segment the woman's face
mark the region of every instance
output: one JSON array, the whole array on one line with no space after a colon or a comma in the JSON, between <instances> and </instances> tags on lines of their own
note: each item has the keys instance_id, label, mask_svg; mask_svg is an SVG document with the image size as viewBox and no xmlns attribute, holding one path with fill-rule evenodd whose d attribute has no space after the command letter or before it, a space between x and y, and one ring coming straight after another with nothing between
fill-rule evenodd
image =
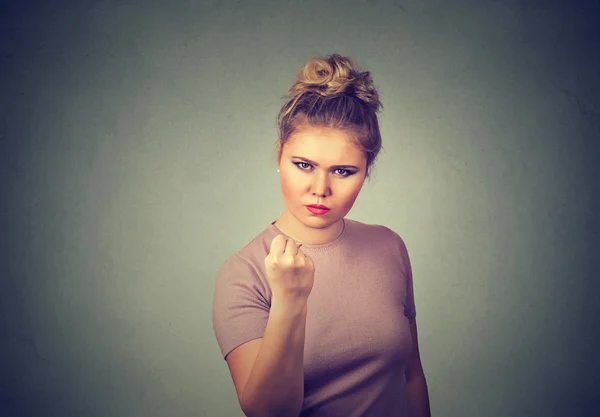
<instances>
[{"instance_id":1,"label":"woman's face","mask_svg":"<svg viewBox=\"0 0 600 417\"><path fill-rule=\"evenodd\" d=\"M350 134L342 130L319 127L306 126L298 129L284 146L279 164L281 190L286 209L293 217L306 226L319 229L326 228L342 219L351 209L362 187L366 174L366 158L363 152L352 144ZM321 204L327 206L330 210L324 214L311 214L306 205Z\"/></svg>"}]
</instances>

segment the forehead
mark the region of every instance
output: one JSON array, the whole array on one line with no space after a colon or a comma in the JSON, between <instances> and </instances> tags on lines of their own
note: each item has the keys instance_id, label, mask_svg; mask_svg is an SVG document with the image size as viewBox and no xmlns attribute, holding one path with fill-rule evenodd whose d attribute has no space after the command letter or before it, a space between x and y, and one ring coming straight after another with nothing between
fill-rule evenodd
<instances>
[{"instance_id":1,"label":"forehead","mask_svg":"<svg viewBox=\"0 0 600 417\"><path fill-rule=\"evenodd\" d=\"M348 132L337 129L317 127L304 127L294 133L285 145L284 153L291 155L295 155L305 157L326 164L330 162L331 164L342 163L358 163L364 156L361 150L357 148L353 141L352 135Z\"/></svg>"}]
</instances>

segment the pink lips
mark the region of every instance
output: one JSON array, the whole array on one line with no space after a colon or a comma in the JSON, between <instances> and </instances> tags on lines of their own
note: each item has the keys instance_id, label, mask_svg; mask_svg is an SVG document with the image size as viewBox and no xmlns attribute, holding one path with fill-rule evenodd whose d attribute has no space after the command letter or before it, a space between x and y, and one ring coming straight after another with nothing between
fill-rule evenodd
<instances>
[{"instance_id":1,"label":"pink lips","mask_svg":"<svg viewBox=\"0 0 600 417\"><path fill-rule=\"evenodd\" d=\"M309 205L311 206L306 206L307 210L312 213L318 215L322 215L327 213L331 210L329 208L325 208L325 209L319 207L326 207L321 205L322 206Z\"/></svg>"},{"instance_id":2,"label":"pink lips","mask_svg":"<svg viewBox=\"0 0 600 417\"><path fill-rule=\"evenodd\" d=\"M319 204L315 204L317 205L309 205L306 207L311 207L313 208L325 210L329 210L329 208L327 206Z\"/></svg>"}]
</instances>

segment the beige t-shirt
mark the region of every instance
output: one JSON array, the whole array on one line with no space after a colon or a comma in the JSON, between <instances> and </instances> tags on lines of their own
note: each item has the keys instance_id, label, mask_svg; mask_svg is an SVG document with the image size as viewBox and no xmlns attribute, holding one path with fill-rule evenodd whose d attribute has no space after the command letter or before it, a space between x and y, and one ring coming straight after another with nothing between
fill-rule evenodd
<instances>
[{"instance_id":1,"label":"beige t-shirt","mask_svg":"<svg viewBox=\"0 0 600 417\"><path fill-rule=\"evenodd\" d=\"M368 224L346 218L344 230L334 241L320 245L303 244L301 250L313 259L315 266L315 278L313 288L307 302L307 314L304 361L305 395L300 417L401 417L406 415L404 392L406 363L411 353L411 336L408 321L416 316L410 262L405 243L398 234L385 226ZM255 238L225 261L217 274L213 304L213 324L216 337L224 358L235 348L251 340L263 337L269 315L271 292L266 279L264 261L274 237L283 233L271 223Z\"/></svg>"}]
</instances>

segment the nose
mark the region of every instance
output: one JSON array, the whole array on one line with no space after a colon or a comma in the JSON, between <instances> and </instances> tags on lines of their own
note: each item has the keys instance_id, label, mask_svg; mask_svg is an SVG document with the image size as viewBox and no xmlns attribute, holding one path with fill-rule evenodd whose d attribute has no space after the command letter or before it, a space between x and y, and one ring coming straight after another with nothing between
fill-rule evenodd
<instances>
[{"instance_id":1,"label":"nose","mask_svg":"<svg viewBox=\"0 0 600 417\"><path fill-rule=\"evenodd\" d=\"M315 175L314 180L312 184L312 194L319 197L324 197L329 194L330 194L330 190L328 182L328 177L327 173L320 173Z\"/></svg>"}]
</instances>

